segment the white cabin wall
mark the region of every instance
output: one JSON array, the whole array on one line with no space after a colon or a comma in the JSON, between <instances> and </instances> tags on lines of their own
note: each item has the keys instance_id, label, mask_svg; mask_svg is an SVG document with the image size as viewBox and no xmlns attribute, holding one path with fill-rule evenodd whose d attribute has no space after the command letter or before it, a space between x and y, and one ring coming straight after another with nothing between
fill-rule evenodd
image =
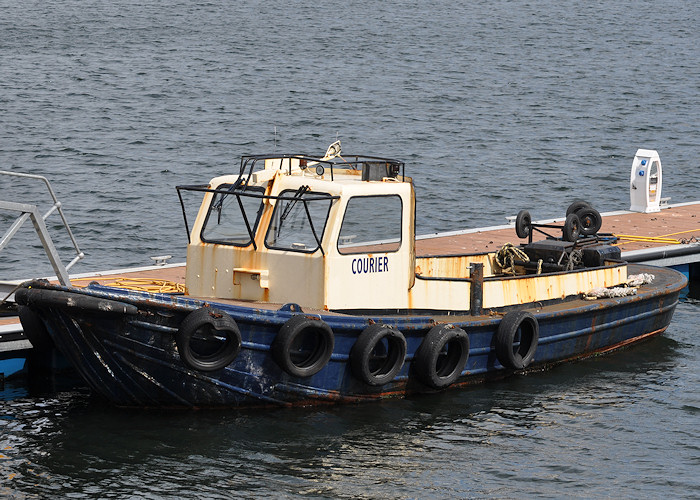
<instances>
[{"instance_id":1,"label":"white cabin wall","mask_svg":"<svg viewBox=\"0 0 700 500\"><path fill-rule=\"evenodd\" d=\"M407 252L341 255L336 252L326 258L326 280L324 285L326 293L326 306L330 309L365 309L369 308L386 309L402 309L408 307L407 287L410 280L409 271L409 261Z\"/></svg>"},{"instance_id":2,"label":"white cabin wall","mask_svg":"<svg viewBox=\"0 0 700 500\"><path fill-rule=\"evenodd\" d=\"M414 309L454 310L461 311L469 310L470 306L470 283L465 281L437 280L428 280L417 278L413 287L409 292L408 307Z\"/></svg>"},{"instance_id":3,"label":"white cabin wall","mask_svg":"<svg viewBox=\"0 0 700 500\"><path fill-rule=\"evenodd\" d=\"M281 303L293 302L306 307L323 308L323 278L324 258L321 252L310 254L269 250L265 252L255 252L249 249L213 244L189 245L186 285L189 293L194 296L224 298Z\"/></svg>"},{"instance_id":4,"label":"white cabin wall","mask_svg":"<svg viewBox=\"0 0 700 500\"><path fill-rule=\"evenodd\" d=\"M267 251L267 267L269 271L269 301L282 304L292 302L301 306L324 309L324 290L323 279L325 258L320 251L310 254L305 254L296 252L274 251Z\"/></svg>"}]
</instances>

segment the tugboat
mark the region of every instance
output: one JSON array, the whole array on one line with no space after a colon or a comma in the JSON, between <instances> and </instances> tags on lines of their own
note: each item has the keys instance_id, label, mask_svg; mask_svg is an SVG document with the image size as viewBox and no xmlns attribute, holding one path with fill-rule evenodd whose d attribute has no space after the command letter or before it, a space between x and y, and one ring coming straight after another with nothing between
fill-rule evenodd
<instances>
[{"instance_id":1,"label":"tugboat","mask_svg":"<svg viewBox=\"0 0 700 500\"><path fill-rule=\"evenodd\" d=\"M177 186L188 236L185 293L152 293L96 284L78 288L39 281L27 282L15 295L27 315L35 320L95 392L122 407L257 407L369 401L464 386L610 351L663 332L669 324L687 279L672 269L626 264L608 238L598 234L600 215L585 203L572 204L564 227L545 226L562 234L533 242L532 231L543 230L521 211L515 229L528 243L476 254L415 256L415 191L404 162L389 158L342 154L337 141L322 158L296 154L243 156L238 173L214 178L207 185ZM201 195L201 207L190 229L182 192Z\"/></svg>"}]
</instances>

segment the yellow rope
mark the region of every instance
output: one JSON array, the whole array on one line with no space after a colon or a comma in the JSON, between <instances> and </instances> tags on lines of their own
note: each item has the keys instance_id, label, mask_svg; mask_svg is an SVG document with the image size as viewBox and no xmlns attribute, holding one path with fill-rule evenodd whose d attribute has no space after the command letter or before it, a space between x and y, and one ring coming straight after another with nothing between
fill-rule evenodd
<instances>
[{"instance_id":1,"label":"yellow rope","mask_svg":"<svg viewBox=\"0 0 700 500\"><path fill-rule=\"evenodd\" d=\"M99 278L107 286L136 291L144 291L152 293L175 293L182 294L186 293L186 288L184 284L166 280L147 278L132 278L122 277L107 278L99 277L82 278L71 281L77 281L86 280L95 281Z\"/></svg>"},{"instance_id":2,"label":"yellow rope","mask_svg":"<svg viewBox=\"0 0 700 500\"><path fill-rule=\"evenodd\" d=\"M511 243L507 243L495 254L495 261L500 268L502 273L515 275L516 271L514 261L517 258L525 262L529 262L529 258L523 251L516 247Z\"/></svg>"},{"instance_id":3,"label":"yellow rope","mask_svg":"<svg viewBox=\"0 0 700 500\"><path fill-rule=\"evenodd\" d=\"M679 240L670 238L662 237L643 236L633 235L628 235L615 234L612 235L622 240L633 242L644 242L655 243L674 244L678 244L682 243ZM619 245L620 243L616 243Z\"/></svg>"},{"instance_id":4,"label":"yellow rope","mask_svg":"<svg viewBox=\"0 0 700 500\"><path fill-rule=\"evenodd\" d=\"M690 230L681 231L658 236L650 236L630 235L614 234L612 235L622 240L633 242L637 242L660 243L673 245L676 244L682 244L686 242L670 237L682 234L692 233L696 233L700 232L700 229L692 229ZM616 245L623 244L619 242L614 244Z\"/></svg>"},{"instance_id":5,"label":"yellow rope","mask_svg":"<svg viewBox=\"0 0 700 500\"><path fill-rule=\"evenodd\" d=\"M186 288L184 284L165 280L155 280L147 278L118 278L110 286L131 290L142 291L153 293L186 293Z\"/></svg>"},{"instance_id":6,"label":"yellow rope","mask_svg":"<svg viewBox=\"0 0 700 500\"><path fill-rule=\"evenodd\" d=\"M688 233L696 232L700 233L700 229L692 229L690 230L682 231L668 234L664 235L662 235L662 237L666 237L671 236Z\"/></svg>"}]
</instances>

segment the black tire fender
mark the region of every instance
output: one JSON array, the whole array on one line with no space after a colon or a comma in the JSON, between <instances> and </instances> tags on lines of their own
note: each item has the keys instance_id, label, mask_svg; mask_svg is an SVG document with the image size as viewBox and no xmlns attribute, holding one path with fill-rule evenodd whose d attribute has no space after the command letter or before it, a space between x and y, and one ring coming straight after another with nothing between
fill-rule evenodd
<instances>
[{"instance_id":1,"label":"black tire fender","mask_svg":"<svg viewBox=\"0 0 700 500\"><path fill-rule=\"evenodd\" d=\"M530 313L526 311L513 311L506 314L501 321L498 327L495 339L495 346L497 359L504 367L519 370L524 369L533 361L539 340L539 326L536 318Z\"/></svg>"},{"instance_id":2,"label":"black tire fender","mask_svg":"<svg viewBox=\"0 0 700 500\"><path fill-rule=\"evenodd\" d=\"M460 376L466 365L469 354L469 338L467 333L462 329L449 324L435 325L426 335L415 354L414 367L417 377L426 385L436 389L443 389L455 382Z\"/></svg>"},{"instance_id":3,"label":"black tire fender","mask_svg":"<svg viewBox=\"0 0 700 500\"><path fill-rule=\"evenodd\" d=\"M406 339L400 331L387 325L373 324L364 329L351 349L350 354L350 362L352 371L355 377L372 386L380 386L391 382L396 376L404 365L407 349Z\"/></svg>"},{"instance_id":4,"label":"black tire fender","mask_svg":"<svg viewBox=\"0 0 700 500\"><path fill-rule=\"evenodd\" d=\"M320 319L303 315L295 315L282 326L271 345L271 354L276 363L285 371L293 376L302 378L314 375L320 371L330 360L334 347L334 334L329 325Z\"/></svg>"},{"instance_id":5,"label":"black tire fender","mask_svg":"<svg viewBox=\"0 0 700 500\"><path fill-rule=\"evenodd\" d=\"M219 370L231 364L237 356L241 348L241 335L240 330L234 319L223 311L207 307L203 307L188 314L180 325L175 337L178 353L183 362L192 369L206 372Z\"/></svg>"},{"instance_id":6,"label":"black tire fender","mask_svg":"<svg viewBox=\"0 0 700 500\"><path fill-rule=\"evenodd\" d=\"M88 313L95 313L101 315L135 315L139 312L135 305L113 300L94 297L80 291L70 290L55 290L29 286L18 289L15 293L15 301L21 305L41 307L52 307L70 310L77 310Z\"/></svg>"},{"instance_id":7,"label":"black tire fender","mask_svg":"<svg viewBox=\"0 0 700 500\"><path fill-rule=\"evenodd\" d=\"M516 235L522 239L526 238L530 235L531 229L531 218L530 213L526 210L521 210L517 215L515 225Z\"/></svg>"}]
</instances>

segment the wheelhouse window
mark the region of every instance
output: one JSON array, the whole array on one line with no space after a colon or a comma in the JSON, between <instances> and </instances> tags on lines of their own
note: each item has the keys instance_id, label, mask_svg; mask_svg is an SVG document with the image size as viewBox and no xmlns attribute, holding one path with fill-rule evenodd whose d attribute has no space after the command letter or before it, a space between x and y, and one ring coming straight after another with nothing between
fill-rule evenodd
<instances>
[{"instance_id":1,"label":"wheelhouse window","mask_svg":"<svg viewBox=\"0 0 700 500\"><path fill-rule=\"evenodd\" d=\"M359 196L351 198L348 202L338 241L338 251L342 254L349 254L379 252L395 252L401 247L402 211L402 202L400 197L396 195L386 195L384 196Z\"/></svg>"},{"instance_id":2,"label":"wheelhouse window","mask_svg":"<svg viewBox=\"0 0 700 500\"><path fill-rule=\"evenodd\" d=\"M306 185L296 191L283 191L276 202L273 214L266 237L265 244L269 248L311 253L318 249L324 233L333 197L329 194L310 191Z\"/></svg>"},{"instance_id":3,"label":"wheelhouse window","mask_svg":"<svg viewBox=\"0 0 700 500\"><path fill-rule=\"evenodd\" d=\"M254 237L263 207L263 199L260 195L264 194L263 188L257 187L249 187L244 190L234 190L232 185L226 184L218 187L208 211L201 233L201 241L237 246L249 246L252 242L251 233Z\"/></svg>"}]
</instances>

